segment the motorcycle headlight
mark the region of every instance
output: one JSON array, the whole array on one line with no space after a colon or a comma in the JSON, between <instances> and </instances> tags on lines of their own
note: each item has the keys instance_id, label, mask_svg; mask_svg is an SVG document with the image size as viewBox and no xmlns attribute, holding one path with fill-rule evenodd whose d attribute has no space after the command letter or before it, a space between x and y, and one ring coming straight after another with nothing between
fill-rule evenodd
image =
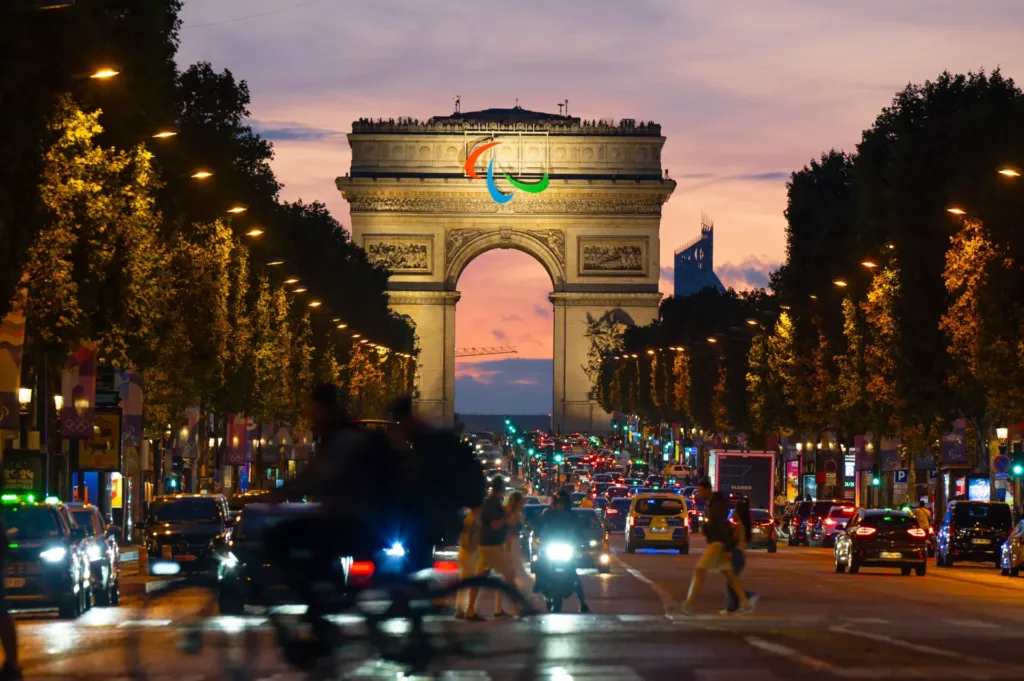
<instances>
[{"instance_id":1,"label":"motorcycle headlight","mask_svg":"<svg viewBox=\"0 0 1024 681\"><path fill-rule=\"evenodd\" d=\"M88 547L86 552L87 556L90 561L97 561L101 559L102 553L99 546L95 544L93 544Z\"/></svg>"},{"instance_id":2,"label":"motorcycle headlight","mask_svg":"<svg viewBox=\"0 0 1024 681\"><path fill-rule=\"evenodd\" d=\"M598 545L598 541L593 539L589 541L589 546L591 547L595 547Z\"/></svg>"},{"instance_id":3,"label":"motorcycle headlight","mask_svg":"<svg viewBox=\"0 0 1024 681\"><path fill-rule=\"evenodd\" d=\"M390 547L384 550L385 555L389 557L397 558L404 557L406 553L405 549L400 542L394 542Z\"/></svg>"},{"instance_id":4,"label":"motorcycle headlight","mask_svg":"<svg viewBox=\"0 0 1024 681\"><path fill-rule=\"evenodd\" d=\"M237 568L240 562L233 552L229 551L225 556L221 556L220 559L223 565L227 569L233 569Z\"/></svg>"},{"instance_id":5,"label":"motorcycle headlight","mask_svg":"<svg viewBox=\"0 0 1024 681\"><path fill-rule=\"evenodd\" d=\"M41 559L47 562L58 562L63 560L67 555L67 549L63 547L55 547L43 551L39 554Z\"/></svg>"},{"instance_id":6,"label":"motorcycle headlight","mask_svg":"<svg viewBox=\"0 0 1024 681\"><path fill-rule=\"evenodd\" d=\"M574 551L571 545L563 543L553 543L545 548L545 555L551 560L559 562L564 562L573 559Z\"/></svg>"}]
</instances>

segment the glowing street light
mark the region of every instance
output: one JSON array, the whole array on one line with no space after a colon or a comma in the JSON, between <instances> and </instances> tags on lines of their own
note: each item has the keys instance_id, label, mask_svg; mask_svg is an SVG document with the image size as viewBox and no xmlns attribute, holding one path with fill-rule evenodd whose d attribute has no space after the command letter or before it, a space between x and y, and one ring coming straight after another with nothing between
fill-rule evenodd
<instances>
[{"instance_id":1,"label":"glowing street light","mask_svg":"<svg viewBox=\"0 0 1024 681\"><path fill-rule=\"evenodd\" d=\"M651 349L650 349L646 351L648 355L654 355L655 353L655 351Z\"/></svg>"},{"instance_id":2,"label":"glowing street light","mask_svg":"<svg viewBox=\"0 0 1024 681\"><path fill-rule=\"evenodd\" d=\"M346 329L348 325L345 323L339 323L336 327L340 330Z\"/></svg>"},{"instance_id":3,"label":"glowing street light","mask_svg":"<svg viewBox=\"0 0 1024 681\"><path fill-rule=\"evenodd\" d=\"M287 285L291 285L295 284L299 282L299 278L295 277L290 277L286 279L285 279L283 283Z\"/></svg>"},{"instance_id":4,"label":"glowing street light","mask_svg":"<svg viewBox=\"0 0 1024 681\"><path fill-rule=\"evenodd\" d=\"M841 279L837 279L833 281L834 285L840 288L844 288L848 286L847 282Z\"/></svg>"},{"instance_id":5,"label":"glowing street light","mask_svg":"<svg viewBox=\"0 0 1024 681\"><path fill-rule=\"evenodd\" d=\"M232 214L239 214L243 213L247 211L247 207L237 204L228 208L226 212Z\"/></svg>"},{"instance_id":6,"label":"glowing street light","mask_svg":"<svg viewBox=\"0 0 1024 681\"><path fill-rule=\"evenodd\" d=\"M105 67L99 69L88 76L92 79L104 80L112 78L120 74L120 71L110 67Z\"/></svg>"},{"instance_id":7,"label":"glowing street light","mask_svg":"<svg viewBox=\"0 0 1024 681\"><path fill-rule=\"evenodd\" d=\"M193 179L204 180L208 178L213 176L213 173L209 171L204 169L200 169L193 173L191 176Z\"/></svg>"},{"instance_id":8,"label":"glowing street light","mask_svg":"<svg viewBox=\"0 0 1024 681\"><path fill-rule=\"evenodd\" d=\"M308 289L304 287L298 287L292 290L293 293L298 294L306 292Z\"/></svg>"},{"instance_id":9,"label":"glowing street light","mask_svg":"<svg viewBox=\"0 0 1024 681\"><path fill-rule=\"evenodd\" d=\"M308 303L308 307L314 308L319 307L322 305L321 301L315 300L313 300Z\"/></svg>"},{"instance_id":10,"label":"glowing street light","mask_svg":"<svg viewBox=\"0 0 1024 681\"><path fill-rule=\"evenodd\" d=\"M877 267L877 263L874 262L869 260L866 260L861 263L863 267L867 268L868 269L873 269Z\"/></svg>"},{"instance_id":11,"label":"glowing street light","mask_svg":"<svg viewBox=\"0 0 1024 681\"><path fill-rule=\"evenodd\" d=\"M367 344L369 341L366 339L362 339L358 342L361 344Z\"/></svg>"},{"instance_id":12,"label":"glowing street light","mask_svg":"<svg viewBox=\"0 0 1024 681\"><path fill-rule=\"evenodd\" d=\"M748 325L753 326L757 326L758 324L757 320L755 319L749 318L745 320Z\"/></svg>"},{"instance_id":13,"label":"glowing street light","mask_svg":"<svg viewBox=\"0 0 1024 681\"><path fill-rule=\"evenodd\" d=\"M268 266L278 266L284 264L284 260L280 259L277 259L269 261L265 264Z\"/></svg>"},{"instance_id":14,"label":"glowing street light","mask_svg":"<svg viewBox=\"0 0 1024 681\"><path fill-rule=\"evenodd\" d=\"M817 300L819 296L812 294L808 297L812 300Z\"/></svg>"},{"instance_id":15,"label":"glowing street light","mask_svg":"<svg viewBox=\"0 0 1024 681\"><path fill-rule=\"evenodd\" d=\"M361 338L361 334L355 333L351 335L353 339L357 339Z\"/></svg>"},{"instance_id":16,"label":"glowing street light","mask_svg":"<svg viewBox=\"0 0 1024 681\"><path fill-rule=\"evenodd\" d=\"M258 227L255 227L246 232L246 236L253 237L258 237L264 234L264 230Z\"/></svg>"},{"instance_id":17,"label":"glowing street light","mask_svg":"<svg viewBox=\"0 0 1024 681\"><path fill-rule=\"evenodd\" d=\"M715 344L719 341L714 337L708 337L706 341L711 344Z\"/></svg>"},{"instance_id":18,"label":"glowing street light","mask_svg":"<svg viewBox=\"0 0 1024 681\"><path fill-rule=\"evenodd\" d=\"M998 170L997 172L1005 177L1010 178L1017 178L1021 177L1021 173L1018 169L1010 167L1005 167Z\"/></svg>"},{"instance_id":19,"label":"glowing street light","mask_svg":"<svg viewBox=\"0 0 1024 681\"><path fill-rule=\"evenodd\" d=\"M947 212L955 215L960 216L966 215L966 211L959 207L955 206L951 206L946 209Z\"/></svg>"},{"instance_id":20,"label":"glowing street light","mask_svg":"<svg viewBox=\"0 0 1024 681\"><path fill-rule=\"evenodd\" d=\"M173 137L179 134L176 130L167 129L158 130L151 138L158 139L165 139Z\"/></svg>"}]
</instances>

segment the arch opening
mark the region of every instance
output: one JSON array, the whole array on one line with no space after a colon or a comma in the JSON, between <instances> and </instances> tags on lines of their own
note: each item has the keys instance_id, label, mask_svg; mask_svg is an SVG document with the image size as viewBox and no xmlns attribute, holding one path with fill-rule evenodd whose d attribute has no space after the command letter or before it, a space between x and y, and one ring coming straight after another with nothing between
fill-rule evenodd
<instances>
[{"instance_id":1,"label":"arch opening","mask_svg":"<svg viewBox=\"0 0 1024 681\"><path fill-rule=\"evenodd\" d=\"M565 280L564 259L564 245L559 252L560 241L551 242L546 238L524 232L502 229L476 237L457 248L446 268L446 290L455 291L464 271L477 259L494 250L513 250L523 252L541 265L547 275L553 291L558 292L563 289Z\"/></svg>"}]
</instances>

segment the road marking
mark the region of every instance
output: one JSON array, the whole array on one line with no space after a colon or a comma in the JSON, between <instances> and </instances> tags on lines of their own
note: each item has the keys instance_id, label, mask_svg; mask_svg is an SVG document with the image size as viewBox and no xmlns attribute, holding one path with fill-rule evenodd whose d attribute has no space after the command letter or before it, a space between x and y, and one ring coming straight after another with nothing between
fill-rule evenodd
<instances>
[{"instance_id":1,"label":"road marking","mask_svg":"<svg viewBox=\"0 0 1024 681\"><path fill-rule=\"evenodd\" d=\"M652 589L661 601L665 615L667 615L678 610L678 606L669 592L659 585L645 576L639 571L629 566L621 560L618 556L613 554L612 557L616 564L632 576Z\"/></svg>"},{"instance_id":2,"label":"road marking","mask_svg":"<svg viewBox=\"0 0 1024 681\"><path fill-rule=\"evenodd\" d=\"M980 620L968 619L945 619L942 621L955 628L995 629L1000 627L993 623Z\"/></svg>"},{"instance_id":3,"label":"road marking","mask_svg":"<svg viewBox=\"0 0 1024 681\"><path fill-rule=\"evenodd\" d=\"M982 681L991 681L995 679L1011 679L1019 677L1019 670L1009 666L997 667L989 666L931 667L861 667L834 669L833 673L843 678L872 680L877 679L926 679L933 680L938 679Z\"/></svg>"},{"instance_id":4,"label":"road marking","mask_svg":"<svg viewBox=\"0 0 1024 681\"><path fill-rule=\"evenodd\" d=\"M910 642L888 636L860 630L851 629L846 626L832 626L829 631L846 635L864 638L880 643L886 644L929 655L934 655L963 661L973 665L991 666L992 660L966 655L953 651L939 648L932 646Z\"/></svg>"},{"instance_id":5,"label":"road marking","mask_svg":"<svg viewBox=\"0 0 1024 681\"><path fill-rule=\"evenodd\" d=\"M810 668L820 671L833 671L832 665L821 659L815 658L783 645L756 637L750 636L744 639L751 646L763 651L798 662Z\"/></svg>"}]
</instances>

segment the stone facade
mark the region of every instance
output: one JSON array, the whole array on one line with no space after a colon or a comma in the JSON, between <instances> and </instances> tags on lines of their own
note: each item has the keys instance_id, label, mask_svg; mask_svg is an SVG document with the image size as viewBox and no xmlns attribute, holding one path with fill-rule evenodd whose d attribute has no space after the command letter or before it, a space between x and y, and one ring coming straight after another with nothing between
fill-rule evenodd
<instances>
[{"instance_id":1,"label":"stone facade","mask_svg":"<svg viewBox=\"0 0 1024 681\"><path fill-rule=\"evenodd\" d=\"M367 249L370 259L391 268L390 299L393 310L409 316L415 324L420 349L416 401L420 416L440 424L451 424L454 417L454 320L459 276L472 259L493 248L512 248L528 253L543 265L551 278L555 310L553 426L563 431L608 429L609 419L593 400L588 356L594 353L594 321L612 317L643 325L657 317L658 302L660 208L676 187L660 167L664 140L656 124L596 122L513 109L460 114L426 121L358 121L348 137L354 153L350 172L336 183L351 208L353 239ZM478 159L478 169L493 159L502 172L528 179L546 173L550 180L546 192L535 194L517 191L509 202L499 205L489 194L484 180L467 177L464 167L468 154L482 142L501 142ZM504 180L497 180L501 192L513 191Z\"/></svg>"}]
</instances>

